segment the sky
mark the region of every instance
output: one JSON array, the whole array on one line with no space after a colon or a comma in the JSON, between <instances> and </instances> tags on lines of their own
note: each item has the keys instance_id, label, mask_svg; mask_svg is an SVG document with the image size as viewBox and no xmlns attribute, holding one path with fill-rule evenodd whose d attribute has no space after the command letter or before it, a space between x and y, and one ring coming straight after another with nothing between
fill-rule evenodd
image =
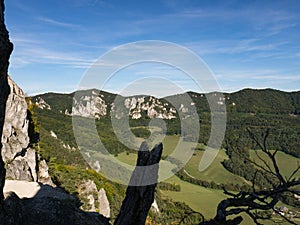
<instances>
[{"instance_id":1,"label":"sky","mask_svg":"<svg viewBox=\"0 0 300 225\"><path fill-rule=\"evenodd\" d=\"M184 0L123 1L87 0L6 0L6 22L14 48L10 63L9 74L28 95L47 92L71 92L77 90L81 82L95 62L99 62L99 58L108 54L119 46L125 46L129 43L150 40L162 41L168 43L173 43L195 54L210 71L220 90L226 92L233 92L246 88L270 88L288 91L300 90L300 4L299 0L275 1L260 0L246 1ZM127 94L147 94L151 92L159 96L190 90L200 92L206 89L189 76L174 65L157 62L142 62L126 66L114 74L102 85L102 89L116 93L122 93L125 89ZM139 58L143 59L145 55L141 53ZM166 50L165 54L174 52ZM97 76L103 76L100 72ZM123 57L132 57L128 55Z\"/></svg>"}]
</instances>

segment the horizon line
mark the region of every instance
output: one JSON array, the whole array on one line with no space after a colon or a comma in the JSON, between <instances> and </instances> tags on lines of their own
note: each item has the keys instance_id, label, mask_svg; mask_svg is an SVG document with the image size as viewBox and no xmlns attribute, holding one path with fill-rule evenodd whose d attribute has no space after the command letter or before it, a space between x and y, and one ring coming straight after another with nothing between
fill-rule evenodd
<instances>
[{"instance_id":1,"label":"horizon line","mask_svg":"<svg viewBox=\"0 0 300 225\"><path fill-rule=\"evenodd\" d=\"M32 97L40 95L51 94L51 93L56 94L72 94L78 91L83 91L96 90L101 92L102 91L106 92L110 94L119 95L124 97L143 96L152 96L158 98L165 98L171 96L187 93L194 92L192 93L203 94L208 94L218 92L216 93L228 94L232 94L237 93L241 91L248 90L260 91L269 90L278 91L286 93L293 93L300 92L300 90L290 90L290 91L273 88L268 87L262 88L244 87L246 88L242 88L235 91L219 91L203 92L199 92L191 90L186 91L178 93L170 94L172 95L167 95L160 97L156 97L155 95L143 94L142 94L122 95L118 93L113 92L115 91L108 90L102 89L104 90L100 90L96 88L92 88L77 90L66 92L57 92L53 91L39 92L30 94L29 93L27 97Z\"/></svg>"}]
</instances>

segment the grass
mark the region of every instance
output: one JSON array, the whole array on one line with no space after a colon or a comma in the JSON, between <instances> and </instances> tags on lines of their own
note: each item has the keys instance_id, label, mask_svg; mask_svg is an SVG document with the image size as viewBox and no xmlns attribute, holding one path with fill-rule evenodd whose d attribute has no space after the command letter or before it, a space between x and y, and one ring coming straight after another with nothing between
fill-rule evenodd
<instances>
[{"instance_id":1,"label":"grass","mask_svg":"<svg viewBox=\"0 0 300 225\"><path fill-rule=\"evenodd\" d=\"M298 166L300 163L300 159L292 156L280 151L279 150L276 154L276 159L278 163L279 168L283 175L289 177L292 173ZM267 157L261 150L251 150L250 152L250 156L255 162L261 164L259 165L263 165L260 159L258 158L257 154L261 157L262 158L270 165L271 165L271 161ZM298 171L295 175L295 176L293 177L298 178L300 177L300 171ZM254 153L257 152L257 153L258 154Z\"/></svg>"},{"instance_id":2,"label":"grass","mask_svg":"<svg viewBox=\"0 0 300 225\"><path fill-rule=\"evenodd\" d=\"M137 158L137 154L133 153L129 153L123 152L121 154L120 152L116 158L122 162L123 162L130 165L134 166L136 164Z\"/></svg>"},{"instance_id":3,"label":"grass","mask_svg":"<svg viewBox=\"0 0 300 225\"><path fill-rule=\"evenodd\" d=\"M178 137L180 136L174 135L169 135L165 137L163 141L163 145L164 147L163 152L163 156L166 156L172 154L172 153L178 144L180 138Z\"/></svg>"},{"instance_id":4,"label":"grass","mask_svg":"<svg viewBox=\"0 0 300 225\"><path fill-rule=\"evenodd\" d=\"M212 218L215 214L217 205L220 201L226 197L221 190L217 190L209 189L196 185L180 180L178 177L174 176L165 181L172 184L178 184L182 187L180 192L166 191L161 191L166 195L176 201L184 202L190 206L194 210L202 213L206 218Z\"/></svg>"},{"instance_id":5,"label":"grass","mask_svg":"<svg viewBox=\"0 0 300 225\"><path fill-rule=\"evenodd\" d=\"M185 166L185 170L192 176L199 179L209 181L213 181L219 184L223 183L224 184L228 183L241 184L248 182L241 177L233 174L226 170L221 163L224 160L228 158L224 150L220 150L218 154L212 163L205 171L201 172L198 170L199 164L204 152L200 149L205 149L205 146L202 144L198 144L197 147L190 159ZM176 136L166 136L163 143L164 145L164 150L163 155L170 155L173 151L178 143L180 137ZM186 151L191 151L192 142L191 144L186 144L185 148L180 151L183 153Z\"/></svg>"},{"instance_id":6,"label":"grass","mask_svg":"<svg viewBox=\"0 0 300 225\"><path fill-rule=\"evenodd\" d=\"M194 210L200 212L208 219L215 216L217 206L219 202L228 196L224 195L222 190L209 189L180 180L177 176L173 176L164 182L175 184L179 184L181 188L181 192L166 191L162 191L163 194L176 201L183 202L189 205ZM220 150L217 156L210 166L204 172L199 172L198 167L204 151L200 151L205 147L203 145L199 144L192 157L185 166L185 170L192 176L207 181L214 181L217 183L234 183L242 184L246 182L245 179L231 173L222 166L221 162L227 158L226 152L224 150ZM282 152L277 152L277 158L279 166L284 175L287 176L298 166L299 159L286 154ZM175 136L166 136L163 142L164 146L163 157L173 153L180 140L179 137L174 135ZM118 155L117 159L123 162L131 165L135 165L137 157L137 155L133 153L127 154L124 152ZM187 151L191 151L191 143L185 142L182 149L178 153L177 157L183 154ZM246 215L243 215L244 219L242 224L246 225L250 225L254 224L250 218ZM249 152L253 159L258 162L258 158L253 150ZM262 221L265 225L278 224L273 221ZM288 223L281 221L280 224L288 224ZM300 173L299 171L295 176L299 177ZM263 152L257 151L259 155ZM165 161L161 162L165 164Z\"/></svg>"},{"instance_id":7,"label":"grass","mask_svg":"<svg viewBox=\"0 0 300 225\"><path fill-rule=\"evenodd\" d=\"M178 184L182 187L180 192L166 191L162 191L163 194L167 196L176 201L183 202L187 204L194 210L203 214L206 219L209 219L215 216L218 203L229 196L224 195L222 190L218 190L205 188L200 186L189 183L181 180L178 177L174 176L165 181L174 184ZM272 225L277 224L286 225L290 224L288 223L277 216L271 220L260 221L266 225ZM241 225L253 225L255 224L250 217L245 214L241 214L244 219ZM280 207L285 204L279 203ZM277 223L275 221L276 219Z\"/></svg>"},{"instance_id":8,"label":"grass","mask_svg":"<svg viewBox=\"0 0 300 225\"><path fill-rule=\"evenodd\" d=\"M222 162L223 161L228 158L224 150L220 150L218 154L212 163L205 171L201 172L198 169L199 164L204 152L205 151L195 151L194 155L192 157L185 167L186 171L192 176L199 179L209 181L213 181L219 184L224 183L222 184L232 183L236 184L240 184L240 185L247 182L245 179L239 176L235 175L231 173L223 167Z\"/></svg>"}]
</instances>

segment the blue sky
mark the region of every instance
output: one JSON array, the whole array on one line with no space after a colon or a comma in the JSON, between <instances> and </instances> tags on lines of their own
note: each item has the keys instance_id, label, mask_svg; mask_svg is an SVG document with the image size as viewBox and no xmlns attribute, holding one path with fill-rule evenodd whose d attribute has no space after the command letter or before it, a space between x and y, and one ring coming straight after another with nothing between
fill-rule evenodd
<instances>
[{"instance_id":1,"label":"blue sky","mask_svg":"<svg viewBox=\"0 0 300 225\"><path fill-rule=\"evenodd\" d=\"M11 39L15 46L9 72L12 77L24 90L28 94L47 92L70 92L75 90L88 68L101 56L108 51L117 46L132 42L146 40L160 40L175 43L189 49L197 54L208 66L215 75L221 90L228 92L236 91L246 87L255 88L272 88L289 91L300 90L300 2L296 0L278 1L219 1L181 0L123 1L79 0L6 0L6 21L10 34ZM168 70L167 75L162 77L178 84L183 90L197 90L185 75L173 69L174 75L170 76L170 69L165 65L145 65L127 69L119 73L117 79L113 79L104 88L109 91L116 92L124 90L133 79L138 79L140 74L147 74L152 73L158 76ZM138 90L135 86L134 91L141 92L146 88Z\"/></svg>"}]
</instances>

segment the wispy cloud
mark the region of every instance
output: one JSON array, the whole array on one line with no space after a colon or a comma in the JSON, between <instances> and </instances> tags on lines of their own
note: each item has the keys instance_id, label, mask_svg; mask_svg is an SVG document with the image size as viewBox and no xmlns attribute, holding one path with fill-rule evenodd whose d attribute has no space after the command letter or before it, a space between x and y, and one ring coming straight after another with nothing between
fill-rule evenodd
<instances>
[{"instance_id":1,"label":"wispy cloud","mask_svg":"<svg viewBox=\"0 0 300 225\"><path fill-rule=\"evenodd\" d=\"M74 52L63 52L51 50L40 47L34 47L36 48L31 48L23 49L20 51L16 52L16 54L13 54L12 59L12 66L15 67L20 67L25 66L29 64L47 64L64 65L69 67L78 68L87 68L93 63L94 59L93 57L89 58L85 56L82 55L82 53Z\"/></svg>"},{"instance_id":2,"label":"wispy cloud","mask_svg":"<svg viewBox=\"0 0 300 225\"><path fill-rule=\"evenodd\" d=\"M216 40L208 41L206 40L197 42L187 43L186 42L186 46L192 49L202 55L205 54L234 54L248 52L270 51L275 49L279 47L280 46L287 44L286 42L270 43L265 43L261 41L262 40L255 38L251 38L253 39L249 39L239 40L238 39L232 40Z\"/></svg>"},{"instance_id":3,"label":"wispy cloud","mask_svg":"<svg viewBox=\"0 0 300 225\"><path fill-rule=\"evenodd\" d=\"M76 7L82 7L87 6L92 7L99 6L99 5L103 7L107 7L107 6L111 7L112 5L106 1L98 0L68 0L69 3Z\"/></svg>"},{"instance_id":4,"label":"wispy cloud","mask_svg":"<svg viewBox=\"0 0 300 225\"><path fill-rule=\"evenodd\" d=\"M268 36L276 35L277 34L284 30L298 26L297 25L297 23L293 22L284 22L286 23L282 23L274 24L268 28L267 27L268 32Z\"/></svg>"},{"instance_id":5,"label":"wispy cloud","mask_svg":"<svg viewBox=\"0 0 300 225\"><path fill-rule=\"evenodd\" d=\"M229 89L239 87L265 87L269 86L280 87L280 83L294 87L299 81L299 76L294 74L300 74L298 60L300 56L299 28L300 18L296 13L297 9L287 3L274 3L259 1L255 3L237 3L236 1L214 4L210 2L170 0L162 0L158 2L149 3L149 7L136 5L132 2L120 3L112 3L102 0L69 0L50 3L46 6L42 4L25 3L20 0L10 1L7 13L16 17L11 20L11 36L15 46L11 61L11 68L21 77L26 71L28 74L37 73L52 77L53 72L48 70L49 67L55 71L62 70L61 74L70 74L79 73L91 66L98 57L115 46L137 40L154 39L170 41L188 48L205 59L216 75L220 84ZM168 70L154 71L165 75L184 87L191 87L183 77L175 74L173 69ZM146 76L154 73L150 70L146 70L139 73L136 77ZM106 63L98 62L97 66L112 67L117 65ZM132 52L128 51L121 58L127 59L131 57ZM145 56L149 55L148 49L142 49L140 55ZM79 19L73 16L79 13L86 15ZM172 55L181 59L179 53L172 51ZM24 24L28 25L24 31ZM162 7L157 5L163 3ZM124 61L120 60L116 64ZM166 49L162 51L170 51Z\"/></svg>"},{"instance_id":6,"label":"wispy cloud","mask_svg":"<svg viewBox=\"0 0 300 225\"><path fill-rule=\"evenodd\" d=\"M80 26L76 24L68 23L55 20L50 18L42 17L38 17L37 20L38 20L45 23L56 26L67 28L79 28Z\"/></svg>"}]
</instances>

